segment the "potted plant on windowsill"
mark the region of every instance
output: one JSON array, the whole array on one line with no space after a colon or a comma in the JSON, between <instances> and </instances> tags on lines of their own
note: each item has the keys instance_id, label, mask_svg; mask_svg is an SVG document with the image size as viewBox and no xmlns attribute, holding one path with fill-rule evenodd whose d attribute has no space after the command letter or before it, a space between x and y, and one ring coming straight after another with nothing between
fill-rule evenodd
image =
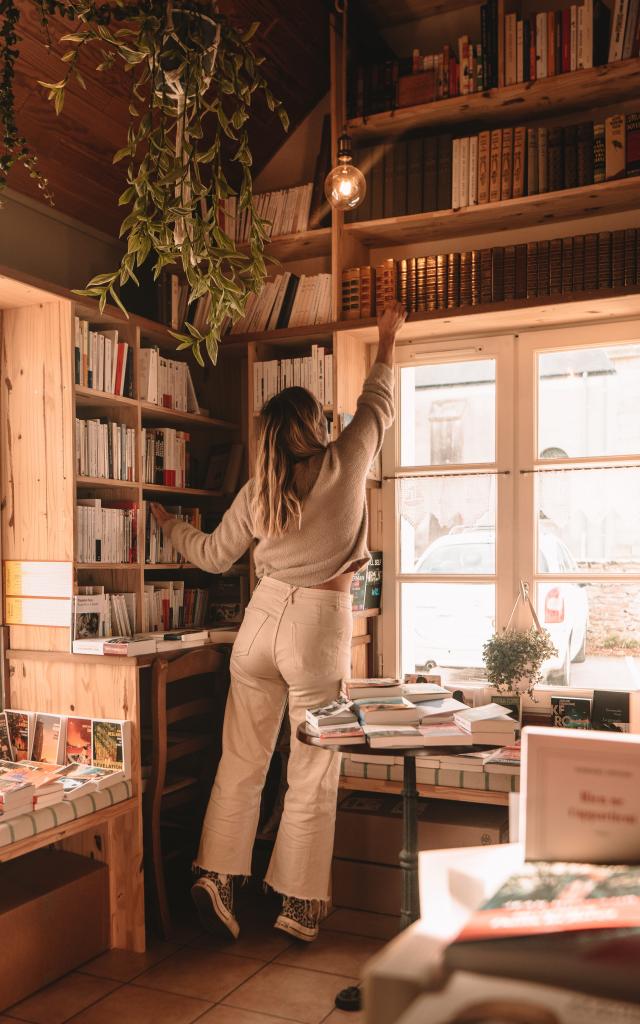
<instances>
[{"instance_id":1,"label":"potted plant on windowsill","mask_svg":"<svg viewBox=\"0 0 640 1024\"><path fill-rule=\"evenodd\" d=\"M542 680L541 668L545 661L559 654L548 631L541 627L528 593L528 584L521 582L518 596L506 628L502 631L493 635L483 646L483 659L486 670L487 680L497 695L519 695L523 693L533 696L534 689ZM518 604L520 600L529 607L533 620L532 628L525 630L518 630L511 626Z\"/></svg>"},{"instance_id":2,"label":"potted plant on windowsill","mask_svg":"<svg viewBox=\"0 0 640 1024\"><path fill-rule=\"evenodd\" d=\"M219 10L216 0L67 0L0 0L0 192L14 164L21 163L35 180L44 199L53 202L49 185L17 124L13 86L19 53L19 21L28 5L37 9L50 48L49 21L54 15L68 22L70 31L61 37L67 48L61 56L65 73L59 81L42 83L59 114L70 82L86 87L81 67L91 52L98 72L118 65L130 78L129 120L123 131L123 146L112 159L126 162L126 187L119 200L125 215L119 232L127 246L118 268L93 278L81 293L96 298L102 307L110 300L124 308L118 290L129 282L138 283L137 272L149 259L156 279L165 267L180 268L189 286L189 304L205 296L207 311L204 326L187 323L185 333L175 335L202 365L202 345L214 364L224 326L243 316L250 295L261 290L267 274L264 249L269 227L254 210L248 126L253 100L259 95L287 130L287 114L272 93L250 41L259 23L242 32ZM240 246L225 216L226 199L237 195L237 215L248 214L250 226L248 245Z\"/></svg>"}]
</instances>

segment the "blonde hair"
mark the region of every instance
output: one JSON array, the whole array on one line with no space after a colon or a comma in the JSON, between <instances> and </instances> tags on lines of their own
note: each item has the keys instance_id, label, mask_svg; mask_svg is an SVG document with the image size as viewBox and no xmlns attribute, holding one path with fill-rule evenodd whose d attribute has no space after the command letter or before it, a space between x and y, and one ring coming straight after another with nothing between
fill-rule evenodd
<instances>
[{"instance_id":1,"label":"blonde hair","mask_svg":"<svg viewBox=\"0 0 640 1024\"><path fill-rule=\"evenodd\" d=\"M291 387L283 390L265 404L260 415L256 462L254 476L253 515L256 531L268 537L281 535L295 522L300 529L302 516L302 497L296 489L295 468L297 463L324 450L326 446L327 430L321 405L309 391L301 387Z\"/></svg>"}]
</instances>

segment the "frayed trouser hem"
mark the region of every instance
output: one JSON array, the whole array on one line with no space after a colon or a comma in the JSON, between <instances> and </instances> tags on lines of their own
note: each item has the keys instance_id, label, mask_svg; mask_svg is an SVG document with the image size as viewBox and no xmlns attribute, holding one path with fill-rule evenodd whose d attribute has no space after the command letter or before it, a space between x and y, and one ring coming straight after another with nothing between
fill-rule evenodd
<instances>
[{"instance_id":1,"label":"frayed trouser hem","mask_svg":"<svg viewBox=\"0 0 640 1024\"><path fill-rule=\"evenodd\" d=\"M245 885L250 880L251 875L217 871L212 868L206 868L195 860L192 863L191 868L194 873L200 872L205 875L210 874L216 874L223 878L232 878L235 880L239 880L241 885Z\"/></svg>"},{"instance_id":2,"label":"frayed trouser hem","mask_svg":"<svg viewBox=\"0 0 640 1024\"><path fill-rule=\"evenodd\" d=\"M273 887L266 879L263 883L263 891L268 894L274 893L281 896L299 900L304 903L306 908L312 909L316 904L319 908L319 920L325 919L331 907L331 900L305 896L293 892L280 890Z\"/></svg>"}]
</instances>

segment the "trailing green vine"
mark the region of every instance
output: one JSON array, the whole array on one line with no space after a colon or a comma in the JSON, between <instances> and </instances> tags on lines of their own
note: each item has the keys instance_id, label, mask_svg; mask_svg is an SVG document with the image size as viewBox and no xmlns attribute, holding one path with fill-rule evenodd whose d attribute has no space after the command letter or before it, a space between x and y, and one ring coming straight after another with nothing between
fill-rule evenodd
<instances>
[{"instance_id":1,"label":"trailing green vine","mask_svg":"<svg viewBox=\"0 0 640 1024\"><path fill-rule=\"evenodd\" d=\"M140 3L54 2L50 0L32 0L39 11L45 34L52 14L73 22L72 31L61 38L69 48L60 56L66 71L59 81L42 83L59 114L70 81L85 86L78 60L85 50L96 53L98 72L119 64L131 77L130 118L125 145L114 155L114 161L126 161L126 187L118 202L126 211L119 233L128 243L119 268L93 278L80 293L97 298L102 309L110 299L124 309L118 290L129 281L138 282L137 270L150 258L156 279L166 267L180 266L188 284L190 304L208 294L211 300L204 331L187 322L185 333L175 333L183 348L191 348L201 364L203 344L214 364L224 326L242 316L250 294L260 291L266 276L265 246L268 225L255 214L248 126L254 94L259 93L287 130L289 121L281 103L274 98L249 41L259 26L257 22L242 34L218 10L215 0L144 0ZM0 122L3 132L0 153L0 190L5 186L10 169L18 162L26 167L47 199L52 200L49 185L16 125L13 86L19 42L19 13L16 0L0 0ZM237 194L237 212L252 211L249 244L239 249L222 215L226 198Z\"/></svg>"}]
</instances>

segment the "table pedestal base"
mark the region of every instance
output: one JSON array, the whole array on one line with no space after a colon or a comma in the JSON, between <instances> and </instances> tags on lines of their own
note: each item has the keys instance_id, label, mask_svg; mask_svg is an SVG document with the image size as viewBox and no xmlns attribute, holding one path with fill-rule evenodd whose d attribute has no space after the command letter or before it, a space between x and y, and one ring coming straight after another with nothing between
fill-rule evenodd
<instances>
[{"instance_id":1,"label":"table pedestal base","mask_svg":"<svg viewBox=\"0 0 640 1024\"><path fill-rule=\"evenodd\" d=\"M399 863L402 874L401 929L405 929L419 917L417 825L417 798L415 756L403 756L403 788L402 792L403 810L403 847L399 855ZM343 1010L356 1011L361 1009L361 991L359 986L351 986L340 991L335 1000L336 1007Z\"/></svg>"}]
</instances>

